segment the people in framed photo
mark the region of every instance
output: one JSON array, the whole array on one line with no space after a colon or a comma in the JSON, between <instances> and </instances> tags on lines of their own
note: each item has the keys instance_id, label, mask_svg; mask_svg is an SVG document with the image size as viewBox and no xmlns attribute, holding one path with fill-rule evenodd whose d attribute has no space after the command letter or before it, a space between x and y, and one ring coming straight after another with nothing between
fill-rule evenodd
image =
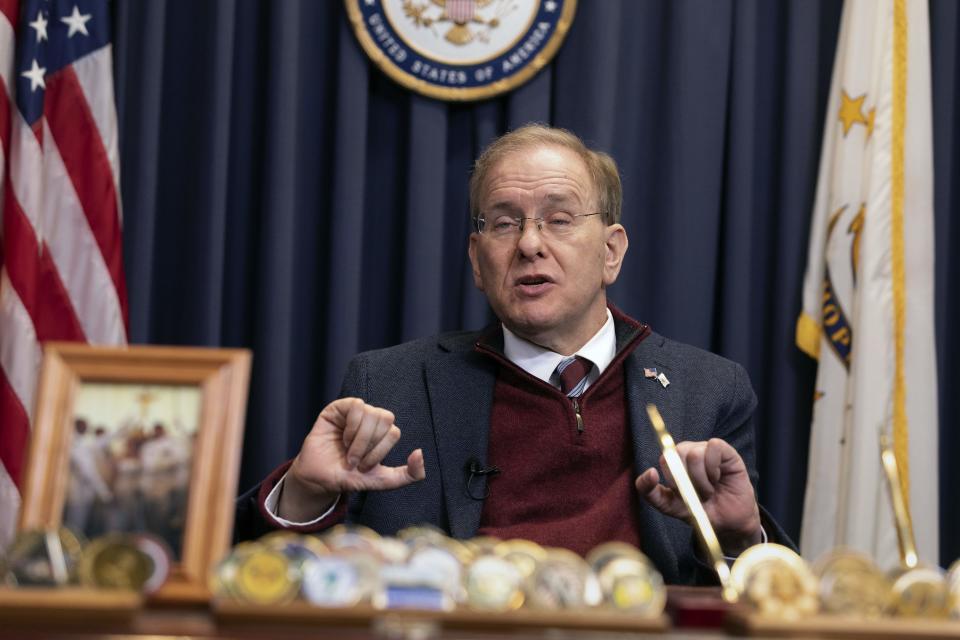
<instances>
[{"instance_id":1,"label":"people in framed photo","mask_svg":"<svg viewBox=\"0 0 960 640\"><path fill-rule=\"evenodd\" d=\"M70 449L70 471L64 505L63 524L89 539L110 532L149 532L163 539L177 559L181 558L182 541L186 519L191 467L200 413L201 392L196 386L85 383L80 385L74 404L73 431Z\"/></svg>"}]
</instances>

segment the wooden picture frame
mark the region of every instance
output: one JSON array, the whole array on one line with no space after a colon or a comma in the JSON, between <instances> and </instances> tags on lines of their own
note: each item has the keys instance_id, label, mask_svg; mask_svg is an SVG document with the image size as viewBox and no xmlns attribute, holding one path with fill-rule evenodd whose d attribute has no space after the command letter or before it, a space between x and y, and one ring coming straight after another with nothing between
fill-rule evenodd
<instances>
[{"instance_id":1,"label":"wooden picture frame","mask_svg":"<svg viewBox=\"0 0 960 640\"><path fill-rule=\"evenodd\" d=\"M251 359L248 350L142 346L102 347L72 343L48 343L45 348L18 526L20 530L57 527L63 522L71 472L71 447L87 446L87 440L74 440L85 420L76 418L76 401L93 393L116 393L123 399L128 390L155 389L158 396L195 398L190 405L197 412L195 430L179 440L190 456L181 460L181 466L190 470L185 489L179 493L181 511L186 511L181 525L182 539L167 581L155 597L166 602L201 602L210 598L206 580L210 569L230 549ZM165 435L163 428L157 429L159 436L146 430L146 408L137 428L129 421L116 429L129 449L131 432L135 427L144 439ZM71 506L76 502L75 493L71 495ZM106 430L98 427L98 437Z\"/></svg>"}]
</instances>

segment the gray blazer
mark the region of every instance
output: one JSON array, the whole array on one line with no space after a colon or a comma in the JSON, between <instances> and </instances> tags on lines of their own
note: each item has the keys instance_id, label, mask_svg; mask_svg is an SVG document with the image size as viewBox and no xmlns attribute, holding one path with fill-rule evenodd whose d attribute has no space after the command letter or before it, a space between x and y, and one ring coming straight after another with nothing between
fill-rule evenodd
<instances>
[{"instance_id":1,"label":"gray blazer","mask_svg":"<svg viewBox=\"0 0 960 640\"><path fill-rule=\"evenodd\" d=\"M392 411L403 436L384 461L387 466L402 465L412 449L423 448L427 479L397 490L350 495L347 521L364 524L387 536L411 524L430 523L461 539L473 537L479 528L484 491L483 478L474 479L467 493L468 467L471 459L486 462L490 417L498 364L474 348L482 333L458 331L358 355L349 364L340 395L357 397ZM625 360L625 382L636 472L658 465L660 449L645 409L648 403L656 404L676 442L720 437L735 447L744 459L755 488L757 482L752 415L757 401L742 366L710 353L651 332ZM710 579L701 572L706 567L695 558L692 528L685 523L663 515L640 500L640 545L670 583L695 583ZM259 519L255 487L238 500L238 538L262 528L250 521ZM764 527L771 539L791 543L763 509ZM635 329L618 317L616 323L618 349L628 341ZM644 375L644 367L655 367L671 381L667 387ZM492 334L502 341L499 329Z\"/></svg>"}]
</instances>

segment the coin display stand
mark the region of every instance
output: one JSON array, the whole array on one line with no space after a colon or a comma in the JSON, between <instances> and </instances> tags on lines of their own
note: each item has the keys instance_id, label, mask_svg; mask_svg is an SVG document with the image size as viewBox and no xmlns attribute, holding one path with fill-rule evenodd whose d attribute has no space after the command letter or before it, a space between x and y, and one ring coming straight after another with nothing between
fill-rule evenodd
<instances>
[{"instance_id":1,"label":"coin display stand","mask_svg":"<svg viewBox=\"0 0 960 640\"><path fill-rule=\"evenodd\" d=\"M867 556L839 548L820 558L812 569L818 579L819 613L810 613L808 608L798 616L798 598L809 598L809 589L788 588L793 600L777 597L769 598L780 609L764 614L764 608L738 608L729 612L725 625L728 631L741 635L772 637L873 638L960 638L960 620L957 616L956 568L947 574L938 569L919 567L898 570L889 575L882 573ZM800 556L768 544L772 549L764 551L759 546L745 552L733 567L736 581L746 583L757 576L774 575L774 580L767 579L757 584L769 592L759 595L760 599L769 597L776 583L791 585L802 583L808 570Z\"/></svg>"},{"instance_id":2,"label":"coin display stand","mask_svg":"<svg viewBox=\"0 0 960 640\"><path fill-rule=\"evenodd\" d=\"M94 622L108 624L131 621L143 607L144 599L140 593L118 590L107 590L68 586L64 587L28 587L22 588L0 587L0 618L5 624L34 623L39 619L65 626Z\"/></svg>"},{"instance_id":3,"label":"coin display stand","mask_svg":"<svg viewBox=\"0 0 960 640\"><path fill-rule=\"evenodd\" d=\"M605 610L551 611L524 609L494 613L461 609L448 612L398 609L394 610L380 610L368 605L357 605L345 608L320 608L305 602L294 602L281 606L252 605L234 600L218 600L213 603L213 611L218 625L226 629L240 627L250 630L260 627L267 629L283 626L315 625L353 627L370 627L386 620L421 621L444 628L462 630L482 630L504 632L551 628L573 630L656 632L666 631L669 627L669 619L663 615L651 618Z\"/></svg>"},{"instance_id":4,"label":"coin display stand","mask_svg":"<svg viewBox=\"0 0 960 640\"><path fill-rule=\"evenodd\" d=\"M365 527L340 525L316 539L287 532L270 534L255 542L241 543L211 572L209 584L214 597L211 605L216 623L226 630L293 629L299 626L368 628L386 633L396 625L450 629L486 630L500 633L549 629L661 632L667 628L668 620L663 614L665 591L661 575L638 549L621 543L601 545L585 559L568 550L542 547L530 541L481 538L459 542L430 527L412 527L399 532L396 538L382 537Z\"/></svg>"},{"instance_id":5,"label":"coin display stand","mask_svg":"<svg viewBox=\"0 0 960 640\"><path fill-rule=\"evenodd\" d=\"M743 610L733 610L727 615L726 630L737 635L768 637L788 637L854 639L934 639L960 638L960 621L940 619L878 618L872 619L850 616L820 614L790 621L757 615Z\"/></svg>"}]
</instances>

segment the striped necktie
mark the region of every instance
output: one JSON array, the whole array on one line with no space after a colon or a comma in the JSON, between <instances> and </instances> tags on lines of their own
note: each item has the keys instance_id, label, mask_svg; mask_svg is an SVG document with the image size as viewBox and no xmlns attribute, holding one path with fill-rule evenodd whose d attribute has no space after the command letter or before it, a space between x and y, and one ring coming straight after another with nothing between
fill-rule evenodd
<instances>
[{"instance_id":1,"label":"striped necktie","mask_svg":"<svg viewBox=\"0 0 960 640\"><path fill-rule=\"evenodd\" d=\"M560 390L569 397L579 397L583 392L586 385L587 375L593 367L593 363L589 360L581 356L571 356L562 360L558 365L556 371L560 381Z\"/></svg>"}]
</instances>

